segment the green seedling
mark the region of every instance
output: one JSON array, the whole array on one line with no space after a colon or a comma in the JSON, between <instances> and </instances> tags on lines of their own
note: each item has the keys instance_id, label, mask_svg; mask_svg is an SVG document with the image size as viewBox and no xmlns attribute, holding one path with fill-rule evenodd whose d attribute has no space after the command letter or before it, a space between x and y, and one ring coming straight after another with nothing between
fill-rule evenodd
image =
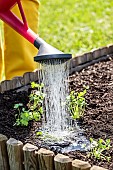
<instances>
[{"instance_id":1,"label":"green seedling","mask_svg":"<svg viewBox=\"0 0 113 170\"><path fill-rule=\"evenodd\" d=\"M86 88L82 91L80 92L71 91L70 95L66 98L66 104L67 108L73 119L78 119L83 116L86 104L85 95L87 91L88 87L84 87Z\"/></svg>"},{"instance_id":2,"label":"green seedling","mask_svg":"<svg viewBox=\"0 0 113 170\"><path fill-rule=\"evenodd\" d=\"M42 113L43 115L43 111L42 104L45 96L43 92L42 93L42 88L45 86L42 84L36 84L34 81L33 83L32 81L31 86L33 89L30 95L29 96L29 101L27 105L27 109L24 108L22 103L16 104L14 106L15 109L18 109L18 114L15 115L16 119L16 123L14 125L20 126L18 125L24 126L28 126L29 121L32 120L39 121L41 118Z\"/></svg>"},{"instance_id":3,"label":"green seedling","mask_svg":"<svg viewBox=\"0 0 113 170\"><path fill-rule=\"evenodd\" d=\"M107 160L109 162L111 158L110 156L107 156L103 153L106 151L110 149L111 147L110 143L110 139L105 139L107 140L100 139L97 141L96 141L92 138L90 138L91 146L91 150L89 154L89 156L92 156L99 160Z\"/></svg>"},{"instance_id":4,"label":"green seedling","mask_svg":"<svg viewBox=\"0 0 113 170\"><path fill-rule=\"evenodd\" d=\"M40 131L39 131L37 132L36 133L37 138L38 137L43 135L44 134Z\"/></svg>"},{"instance_id":5,"label":"green seedling","mask_svg":"<svg viewBox=\"0 0 113 170\"><path fill-rule=\"evenodd\" d=\"M32 120L32 118L30 118L30 113L29 112L24 109L26 108L22 108L20 111L20 104L18 107L18 114L15 115L16 119L16 123L14 125L20 126L18 125L27 126L28 126L29 119L30 120ZM14 106L14 108L15 108L15 107Z\"/></svg>"}]
</instances>

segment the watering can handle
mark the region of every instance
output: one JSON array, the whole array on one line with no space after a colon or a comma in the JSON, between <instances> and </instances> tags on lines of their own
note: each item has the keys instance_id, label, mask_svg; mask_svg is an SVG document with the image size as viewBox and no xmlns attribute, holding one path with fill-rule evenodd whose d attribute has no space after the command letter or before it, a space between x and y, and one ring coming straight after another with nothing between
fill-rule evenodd
<instances>
[{"instance_id":1,"label":"watering can handle","mask_svg":"<svg viewBox=\"0 0 113 170\"><path fill-rule=\"evenodd\" d=\"M1 19L5 22L17 32L30 42L34 45L35 45L35 47L39 49L40 45L40 39L28 26L24 13L20 0L16 0L17 3L20 11L21 15L23 21L20 20L14 13L10 11L10 9L0 12L0 19ZM39 39L38 41L36 40Z\"/></svg>"},{"instance_id":2,"label":"watering can handle","mask_svg":"<svg viewBox=\"0 0 113 170\"><path fill-rule=\"evenodd\" d=\"M28 26L26 18L23 10L22 5L20 1L21 0L17 0L17 2L21 15L24 25L28 30Z\"/></svg>"}]
</instances>

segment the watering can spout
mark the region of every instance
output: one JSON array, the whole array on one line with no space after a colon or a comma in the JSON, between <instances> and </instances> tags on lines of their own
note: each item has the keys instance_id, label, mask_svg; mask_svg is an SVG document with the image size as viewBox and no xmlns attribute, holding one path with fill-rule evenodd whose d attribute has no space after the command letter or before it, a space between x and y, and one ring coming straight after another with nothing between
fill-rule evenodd
<instances>
[{"instance_id":1,"label":"watering can spout","mask_svg":"<svg viewBox=\"0 0 113 170\"><path fill-rule=\"evenodd\" d=\"M46 59L62 58L60 59L64 58L68 59L72 58L71 54L66 55L62 52L53 47L47 43L31 30L28 26L24 13L21 2L20 0L0 0L0 19L2 20L15 30L17 32L21 35L31 43L38 49L39 49L39 52L36 58L35 57L35 61L39 61L38 62L43 59L48 60ZM18 5L22 19L21 21L11 10L15 5L16 5ZM61 55L62 53L62 57ZM40 59L39 57L40 55ZM37 58L38 56L38 60Z\"/></svg>"}]
</instances>

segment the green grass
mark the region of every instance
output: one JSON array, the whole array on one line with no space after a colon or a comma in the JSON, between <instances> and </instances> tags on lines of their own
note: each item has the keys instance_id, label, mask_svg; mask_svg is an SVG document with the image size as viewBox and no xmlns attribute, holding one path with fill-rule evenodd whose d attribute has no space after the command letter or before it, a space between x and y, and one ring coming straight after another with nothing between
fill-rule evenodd
<instances>
[{"instance_id":1,"label":"green grass","mask_svg":"<svg viewBox=\"0 0 113 170\"><path fill-rule=\"evenodd\" d=\"M41 3L40 8L39 34L44 40L53 46L64 52L68 52L73 54L74 55L79 54L90 51L92 49L97 48L108 45L113 43L113 1L111 0L105 0L107 1L99 0L82 0L84 1L78 0L40 0Z\"/></svg>"}]
</instances>

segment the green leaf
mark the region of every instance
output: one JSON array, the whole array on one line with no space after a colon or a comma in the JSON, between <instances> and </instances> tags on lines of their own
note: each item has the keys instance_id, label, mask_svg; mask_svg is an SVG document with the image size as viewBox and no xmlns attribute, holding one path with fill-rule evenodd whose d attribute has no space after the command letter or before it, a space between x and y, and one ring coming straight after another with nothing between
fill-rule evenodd
<instances>
[{"instance_id":1,"label":"green leaf","mask_svg":"<svg viewBox=\"0 0 113 170\"><path fill-rule=\"evenodd\" d=\"M21 106L23 106L23 104L21 103L17 103L19 104L15 104L14 107L15 108L17 109L18 108Z\"/></svg>"},{"instance_id":2,"label":"green leaf","mask_svg":"<svg viewBox=\"0 0 113 170\"><path fill-rule=\"evenodd\" d=\"M102 140L104 139L98 139L100 140L96 141L92 138L90 138L91 144L91 148L90 155L93 155L95 158L101 160L99 159L104 160L110 160L108 159L110 158L105 155L103 155L103 151L105 151L109 149L107 146L108 146L106 142L107 141Z\"/></svg>"},{"instance_id":3,"label":"green leaf","mask_svg":"<svg viewBox=\"0 0 113 170\"><path fill-rule=\"evenodd\" d=\"M28 126L28 121L27 121L23 119L21 119L21 125Z\"/></svg>"},{"instance_id":4,"label":"green leaf","mask_svg":"<svg viewBox=\"0 0 113 170\"><path fill-rule=\"evenodd\" d=\"M39 85L37 83L33 82L31 82L31 87L34 88L39 87Z\"/></svg>"},{"instance_id":5,"label":"green leaf","mask_svg":"<svg viewBox=\"0 0 113 170\"><path fill-rule=\"evenodd\" d=\"M37 137L38 136L42 136L44 134L40 131L38 132L36 132Z\"/></svg>"}]
</instances>

